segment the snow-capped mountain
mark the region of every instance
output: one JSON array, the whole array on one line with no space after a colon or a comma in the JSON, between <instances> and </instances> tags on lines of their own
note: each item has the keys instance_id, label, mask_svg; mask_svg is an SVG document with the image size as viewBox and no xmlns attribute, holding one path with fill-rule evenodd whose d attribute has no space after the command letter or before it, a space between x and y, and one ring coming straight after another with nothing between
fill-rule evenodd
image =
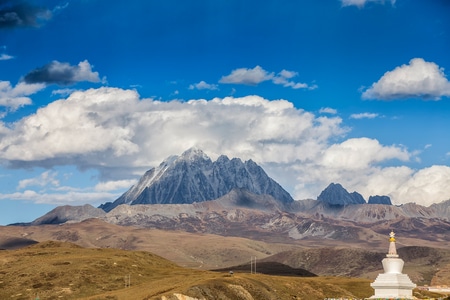
<instances>
[{"instance_id":1,"label":"snow-capped mountain","mask_svg":"<svg viewBox=\"0 0 450 300\"><path fill-rule=\"evenodd\" d=\"M269 195L284 204L293 202L293 198L276 182L267 175L261 167L251 160L243 162L238 158L229 159L226 155L221 155L214 163L202 150L191 148L179 156L171 156L165 160L158 166L147 171L137 184L133 186L125 193L115 201L106 203L99 207L108 212L119 205L124 204L134 205L139 204L183 204L213 200L225 195L235 188L242 188L258 195Z\"/></svg>"}]
</instances>

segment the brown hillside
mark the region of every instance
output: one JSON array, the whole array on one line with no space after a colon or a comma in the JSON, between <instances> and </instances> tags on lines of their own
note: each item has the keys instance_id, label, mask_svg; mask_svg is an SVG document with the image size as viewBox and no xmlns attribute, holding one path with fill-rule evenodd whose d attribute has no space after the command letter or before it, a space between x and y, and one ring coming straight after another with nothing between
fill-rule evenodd
<instances>
[{"instance_id":1,"label":"brown hillside","mask_svg":"<svg viewBox=\"0 0 450 300\"><path fill-rule=\"evenodd\" d=\"M148 251L161 256L181 266L204 270L225 268L249 263L250 257L256 257L259 262L265 261L282 263L293 268L301 268L322 276L346 276L366 278L372 280L382 271L381 260L387 251L387 241L385 237L375 249L363 244L356 248L354 244L347 244L320 238L299 240L291 240L292 244L270 243L235 237L226 237L210 234L189 233L181 231L167 231L109 224L95 219L91 219L78 223L55 225L27 226L6 226L0 227L0 249L13 249L22 247L28 244L49 240L75 243L80 246L94 248L109 248ZM406 246L413 244L420 245L429 243L401 238L397 244L400 255L405 261L405 271L416 284L423 285L429 285L432 281L443 283L450 282L450 273L445 271L445 266L450 263L448 250L428 247Z\"/></svg>"},{"instance_id":2,"label":"brown hillside","mask_svg":"<svg viewBox=\"0 0 450 300\"><path fill-rule=\"evenodd\" d=\"M326 297L363 297L371 293L368 281L360 279L326 278L307 279L295 277L282 277L257 274L242 274L231 276L227 273L200 271L182 268L156 255L146 252L128 251L113 249L86 249L70 243L50 241L17 250L6 250L0 251L1 270L0 275L0 299L33 299L37 296L42 299L172 299L177 294L210 299L320 299Z\"/></svg>"},{"instance_id":3,"label":"brown hillside","mask_svg":"<svg viewBox=\"0 0 450 300\"><path fill-rule=\"evenodd\" d=\"M252 255L260 259L298 246L288 244L260 242L238 237L226 237L210 234L197 234L180 231L169 231L114 225L95 219L90 219L83 222L59 225L21 226L0 226L0 249L6 242L10 243L7 249L15 248L10 242L12 238L25 239L39 242L51 240L74 243L83 247L100 248L114 248L128 250L139 250L152 252L185 267L201 269L212 269L242 264L247 262Z\"/></svg>"},{"instance_id":4,"label":"brown hillside","mask_svg":"<svg viewBox=\"0 0 450 300\"><path fill-rule=\"evenodd\" d=\"M386 252L381 252L362 249L340 248L328 248L304 249L298 249L281 252L263 259L260 261L267 262L265 261L279 262L290 266L294 268L302 268L319 275L324 276L345 276L367 278L373 280L381 272L383 272L381 261L385 256ZM436 249L428 247L411 246L398 249L399 256L405 261L404 270L417 285L426 285L435 284L432 282L440 282L440 285L450 282L450 272L445 271L450 263L450 250L444 249Z\"/></svg>"}]
</instances>

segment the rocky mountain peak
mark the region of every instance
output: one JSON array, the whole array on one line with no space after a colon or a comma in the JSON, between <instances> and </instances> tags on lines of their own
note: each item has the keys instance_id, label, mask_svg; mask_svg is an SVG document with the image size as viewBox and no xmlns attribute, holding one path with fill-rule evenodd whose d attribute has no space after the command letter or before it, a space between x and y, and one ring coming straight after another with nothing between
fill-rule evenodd
<instances>
[{"instance_id":1,"label":"rocky mountain peak","mask_svg":"<svg viewBox=\"0 0 450 300\"><path fill-rule=\"evenodd\" d=\"M350 193L338 183L332 183L325 189L324 189L318 197L317 200L324 202L328 204L333 205L343 206L353 204L364 204L366 203L362 195L356 192Z\"/></svg>"},{"instance_id":2,"label":"rocky mountain peak","mask_svg":"<svg viewBox=\"0 0 450 300\"><path fill-rule=\"evenodd\" d=\"M389 196L382 196L376 195L374 196L370 196L368 200L368 204L379 204L388 205L392 205L392 204L391 200Z\"/></svg>"},{"instance_id":3,"label":"rocky mountain peak","mask_svg":"<svg viewBox=\"0 0 450 300\"><path fill-rule=\"evenodd\" d=\"M210 159L202 150L195 147L192 147L182 153L182 155L178 157L181 160L187 161L204 160L208 161Z\"/></svg>"},{"instance_id":4,"label":"rocky mountain peak","mask_svg":"<svg viewBox=\"0 0 450 300\"><path fill-rule=\"evenodd\" d=\"M147 171L137 184L112 203L108 202L99 207L108 212L117 206L123 204L183 204L213 200L218 198L228 193L233 189L245 189L257 195L270 195L282 203L289 203L294 201L287 191L267 175L261 167L251 160L244 162L238 158L229 159L226 155L220 156L214 163L202 150L195 148L190 148L180 156L171 156L165 160L157 167Z\"/></svg>"}]
</instances>

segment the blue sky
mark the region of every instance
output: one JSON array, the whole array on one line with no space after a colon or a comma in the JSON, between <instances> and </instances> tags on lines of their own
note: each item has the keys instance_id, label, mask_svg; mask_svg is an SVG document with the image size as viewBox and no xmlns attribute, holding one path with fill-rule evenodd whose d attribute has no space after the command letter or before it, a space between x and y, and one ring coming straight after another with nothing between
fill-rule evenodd
<instances>
[{"instance_id":1,"label":"blue sky","mask_svg":"<svg viewBox=\"0 0 450 300\"><path fill-rule=\"evenodd\" d=\"M448 131L450 123L450 55L450 0L387 0L263 1L243 0L191 1L116 1L96 0L0 1L0 224L31 221L58 205L98 204L114 200L127 189L146 171L171 155L178 155L190 147L200 148L213 159L222 154L256 161L296 199L315 198L331 182L339 182L350 191L359 191L366 199L371 195L389 195L395 204L411 202L426 205L450 199L450 147Z\"/></svg>"}]
</instances>

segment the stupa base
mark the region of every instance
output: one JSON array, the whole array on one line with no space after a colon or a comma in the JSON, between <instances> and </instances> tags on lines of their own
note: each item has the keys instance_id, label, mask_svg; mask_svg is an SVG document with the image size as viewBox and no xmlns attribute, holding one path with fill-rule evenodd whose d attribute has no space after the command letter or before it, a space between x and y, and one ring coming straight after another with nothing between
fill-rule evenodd
<instances>
[{"instance_id":1,"label":"stupa base","mask_svg":"<svg viewBox=\"0 0 450 300\"><path fill-rule=\"evenodd\" d=\"M370 285L375 291L375 295L368 299L375 299L379 298L386 299L415 299L412 294L413 289L417 286L413 283L408 276L409 275L404 274L382 273L384 274L379 274L375 281Z\"/></svg>"}]
</instances>

